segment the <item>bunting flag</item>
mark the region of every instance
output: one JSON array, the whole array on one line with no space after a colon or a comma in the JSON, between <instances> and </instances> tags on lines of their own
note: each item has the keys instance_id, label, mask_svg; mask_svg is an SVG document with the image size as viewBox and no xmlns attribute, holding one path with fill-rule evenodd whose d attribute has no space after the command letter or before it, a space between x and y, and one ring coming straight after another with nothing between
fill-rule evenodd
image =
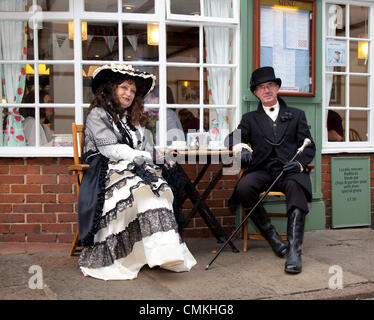
<instances>
[{"instance_id":1,"label":"bunting flag","mask_svg":"<svg viewBox=\"0 0 374 320\"><path fill-rule=\"evenodd\" d=\"M128 35L126 36L131 45L135 52L137 50L138 38L138 36L136 35Z\"/></svg>"},{"instance_id":2,"label":"bunting flag","mask_svg":"<svg viewBox=\"0 0 374 320\"><path fill-rule=\"evenodd\" d=\"M104 36L105 41L110 51L111 52L112 52L117 36Z\"/></svg>"},{"instance_id":3,"label":"bunting flag","mask_svg":"<svg viewBox=\"0 0 374 320\"><path fill-rule=\"evenodd\" d=\"M92 41L92 39L96 36L92 35L87 35L87 39L88 40L84 41L84 45L87 49L89 47Z\"/></svg>"},{"instance_id":4,"label":"bunting flag","mask_svg":"<svg viewBox=\"0 0 374 320\"><path fill-rule=\"evenodd\" d=\"M57 43L59 47L60 49L63 44L67 37L66 35L58 34L56 34L56 37Z\"/></svg>"}]
</instances>

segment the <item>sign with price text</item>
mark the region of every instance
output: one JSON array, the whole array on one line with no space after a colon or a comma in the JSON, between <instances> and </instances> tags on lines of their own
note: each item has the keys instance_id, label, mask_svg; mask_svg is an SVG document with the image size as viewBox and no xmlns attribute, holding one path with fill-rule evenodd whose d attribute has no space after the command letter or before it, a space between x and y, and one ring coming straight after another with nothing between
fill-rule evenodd
<instances>
[{"instance_id":1,"label":"sign with price text","mask_svg":"<svg viewBox=\"0 0 374 320\"><path fill-rule=\"evenodd\" d=\"M331 169L332 211L332 228L370 225L370 157L337 157L331 159Z\"/></svg>"}]
</instances>

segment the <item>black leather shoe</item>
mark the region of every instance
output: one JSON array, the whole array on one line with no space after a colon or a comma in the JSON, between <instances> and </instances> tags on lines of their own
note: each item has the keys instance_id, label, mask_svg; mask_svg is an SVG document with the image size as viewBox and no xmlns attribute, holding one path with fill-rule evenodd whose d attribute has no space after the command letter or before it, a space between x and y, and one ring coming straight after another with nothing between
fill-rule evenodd
<instances>
[{"instance_id":1,"label":"black leather shoe","mask_svg":"<svg viewBox=\"0 0 374 320\"><path fill-rule=\"evenodd\" d=\"M296 208L290 212L288 216L287 227L287 232L288 248L287 259L285 265L285 272L293 274L299 274L302 270L301 254L303 238L304 229L305 221L305 213Z\"/></svg>"},{"instance_id":2,"label":"black leather shoe","mask_svg":"<svg viewBox=\"0 0 374 320\"><path fill-rule=\"evenodd\" d=\"M267 214L265 210L261 205L249 216L259 230L264 238L267 240L275 254L280 257L284 257L287 252L287 246L278 233L275 228L271 223L270 219ZM249 211L246 210L248 214Z\"/></svg>"}]
</instances>

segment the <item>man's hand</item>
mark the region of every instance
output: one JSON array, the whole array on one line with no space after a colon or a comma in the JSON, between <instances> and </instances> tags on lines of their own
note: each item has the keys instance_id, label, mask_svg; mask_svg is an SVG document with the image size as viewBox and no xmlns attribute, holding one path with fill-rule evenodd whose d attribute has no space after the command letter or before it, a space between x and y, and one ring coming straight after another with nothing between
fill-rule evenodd
<instances>
[{"instance_id":1,"label":"man's hand","mask_svg":"<svg viewBox=\"0 0 374 320\"><path fill-rule=\"evenodd\" d=\"M283 172L287 174L295 173L299 173L303 171L303 169L301 165L298 161L292 161L283 166Z\"/></svg>"},{"instance_id":2,"label":"man's hand","mask_svg":"<svg viewBox=\"0 0 374 320\"><path fill-rule=\"evenodd\" d=\"M250 164L252 160L252 156L249 150L248 150L244 148L240 151L241 168L247 168Z\"/></svg>"}]
</instances>

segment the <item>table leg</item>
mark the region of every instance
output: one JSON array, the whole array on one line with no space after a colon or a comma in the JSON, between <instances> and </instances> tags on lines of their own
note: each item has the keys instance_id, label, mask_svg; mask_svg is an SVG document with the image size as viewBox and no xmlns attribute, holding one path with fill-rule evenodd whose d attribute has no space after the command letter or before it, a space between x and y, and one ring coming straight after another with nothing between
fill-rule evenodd
<instances>
[{"instance_id":1,"label":"table leg","mask_svg":"<svg viewBox=\"0 0 374 320\"><path fill-rule=\"evenodd\" d=\"M209 218L210 220L222 236L227 240L228 238L222 227L216 219L214 215L206 204L205 199L210 192L214 186L216 182L222 174L222 167L218 170L202 195L198 192L195 185L190 181L188 177L182 169L183 174L186 176L188 183L187 182L188 188L186 188L186 193L189 198L194 202L194 207L185 219L184 228L198 210L205 222L217 239L218 243L222 243L222 241L217 233L208 221ZM230 240L229 244L234 252L239 252L239 251Z\"/></svg>"}]
</instances>

